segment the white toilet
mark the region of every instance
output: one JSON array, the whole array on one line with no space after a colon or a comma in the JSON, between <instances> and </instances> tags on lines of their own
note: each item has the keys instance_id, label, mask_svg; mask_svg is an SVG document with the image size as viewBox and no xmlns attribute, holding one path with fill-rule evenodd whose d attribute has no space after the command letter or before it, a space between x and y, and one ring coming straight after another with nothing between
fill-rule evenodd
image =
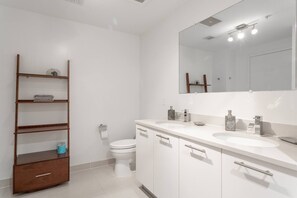
<instances>
[{"instance_id":1,"label":"white toilet","mask_svg":"<svg viewBox=\"0 0 297 198\"><path fill-rule=\"evenodd\" d=\"M116 177L126 177L131 176L132 173L130 168L130 164L135 157L136 149L136 140L134 139L123 139L125 140L121 140L110 143L111 152L112 156L116 159L115 165L115 169L114 169Z\"/></svg>"}]
</instances>

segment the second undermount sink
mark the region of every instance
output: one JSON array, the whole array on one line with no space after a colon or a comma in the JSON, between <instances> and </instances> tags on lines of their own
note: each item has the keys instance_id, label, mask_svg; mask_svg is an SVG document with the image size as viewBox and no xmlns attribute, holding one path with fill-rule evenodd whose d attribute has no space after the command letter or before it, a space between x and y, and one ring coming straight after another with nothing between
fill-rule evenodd
<instances>
[{"instance_id":1,"label":"second undermount sink","mask_svg":"<svg viewBox=\"0 0 297 198\"><path fill-rule=\"evenodd\" d=\"M157 124L164 127L171 128L181 128L186 126L184 123L176 121L157 121L156 124Z\"/></svg>"},{"instance_id":2,"label":"second undermount sink","mask_svg":"<svg viewBox=\"0 0 297 198\"><path fill-rule=\"evenodd\" d=\"M234 133L229 132L231 133L224 132L226 133L214 133L216 134L212 135L218 139L234 144L245 146L256 147L263 147L267 148L272 147L276 147L279 145L276 141L262 137L248 134Z\"/></svg>"}]
</instances>

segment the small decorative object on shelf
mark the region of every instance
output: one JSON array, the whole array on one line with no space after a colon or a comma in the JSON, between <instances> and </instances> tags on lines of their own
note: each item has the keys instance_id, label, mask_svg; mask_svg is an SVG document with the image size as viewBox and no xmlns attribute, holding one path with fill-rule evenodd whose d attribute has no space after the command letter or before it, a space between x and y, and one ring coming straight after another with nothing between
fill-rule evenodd
<instances>
[{"instance_id":1,"label":"small decorative object on shelf","mask_svg":"<svg viewBox=\"0 0 297 198\"><path fill-rule=\"evenodd\" d=\"M54 100L54 96L52 95L35 95L34 98L34 102L53 102Z\"/></svg>"},{"instance_id":2,"label":"small decorative object on shelf","mask_svg":"<svg viewBox=\"0 0 297 198\"><path fill-rule=\"evenodd\" d=\"M47 70L46 74L49 75L54 76L57 77L55 76L60 76L61 72L57 69L51 69Z\"/></svg>"},{"instance_id":3,"label":"small decorative object on shelf","mask_svg":"<svg viewBox=\"0 0 297 198\"><path fill-rule=\"evenodd\" d=\"M61 144L60 142L57 146L57 151L58 155L61 155L66 153L66 145L63 141Z\"/></svg>"}]
</instances>

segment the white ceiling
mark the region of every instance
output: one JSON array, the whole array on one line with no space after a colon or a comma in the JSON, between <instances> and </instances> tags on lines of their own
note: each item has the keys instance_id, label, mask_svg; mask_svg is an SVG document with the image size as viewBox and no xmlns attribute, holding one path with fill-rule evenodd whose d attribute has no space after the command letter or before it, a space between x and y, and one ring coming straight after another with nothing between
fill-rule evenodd
<instances>
[{"instance_id":1,"label":"white ceiling","mask_svg":"<svg viewBox=\"0 0 297 198\"><path fill-rule=\"evenodd\" d=\"M0 0L0 4L8 6L31 11L60 18L72 20L105 28L113 29L119 31L137 34L145 32L165 18L173 12L180 6L190 0L148 0L144 3L139 3L133 0L82 0L84 1L82 5L71 3L64 0Z\"/></svg>"}]
</instances>

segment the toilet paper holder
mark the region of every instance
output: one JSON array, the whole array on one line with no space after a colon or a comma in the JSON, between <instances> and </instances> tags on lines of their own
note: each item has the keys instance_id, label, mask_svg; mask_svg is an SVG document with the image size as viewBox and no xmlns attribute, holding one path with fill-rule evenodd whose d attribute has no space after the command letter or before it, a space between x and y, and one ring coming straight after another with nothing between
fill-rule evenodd
<instances>
[{"instance_id":1,"label":"toilet paper holder","mask_svg":"<svg viewBox=\"0 0 297 198\"><path fill-rule=\"evenodd\" d=\"M107 125L101 124L99 126L99 132L102 132L107 131Z\"/></svg>"},{"instance_id":2,"label":"toilet paper holder","mask_svg":"<svg viewBox=\"0 0 297 198\"><path fill-rule=\"evenodd\" d=\"M102 140L108 139L108 136L107 125L101 124L99 126L99 130L100 136Z\"/></svg>"}]
</instances>

